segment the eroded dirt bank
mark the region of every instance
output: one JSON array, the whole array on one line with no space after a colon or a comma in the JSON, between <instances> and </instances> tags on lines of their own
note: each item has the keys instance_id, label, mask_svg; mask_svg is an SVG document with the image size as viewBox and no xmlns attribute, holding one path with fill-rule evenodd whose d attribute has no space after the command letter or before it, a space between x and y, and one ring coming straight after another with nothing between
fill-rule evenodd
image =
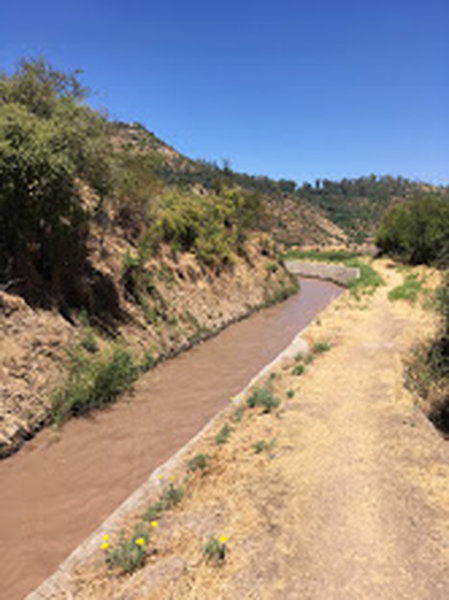
<instances>
[{"instance_id":1,"label":"eroded dirt bank","mask_svg":"<svg viewBox=\"0 0 449 600\"><path fill-rule=\"evenodd\" d=\"M98 413L88 419L70 421L59 435L49 430L42 432L16 455L0 463L0 504L1 508L0 527L3 555L0 565L0 597L21 598L53 571L61 560L78 544L147 477L150 472L186 442L221 408L229 401L229 396L238 392L261 367L271 360L313 316L341 291L337 286L323 282L303 281L300 293L281 304L256 314L246 320L231 326L219 335L171 361L161 364L140 380L130 401L125 399L106 411Z\"/></svg>"},{"instance_id":2,"label":"eroded dirt bank","mask_svg":"<svg viewBox=\"0 0 449 600\"><path fill-rule=\"evenodd\" d=\"M325 340L331 344L330 351L318 355L301 376L291 374L291 364L280 370L271 384L274 392L284 401L279 414L262 414L248 409L224 446L215 446L213 431L198 443L193 452L209 453L210 466L205 474L188 478L187 495L180 507L163 514L149 545L153 552L145 566L130 577L109 574L100 549L88 562L75 571L70 585L53 596L58 598L195 599L331 599L444 600L449 594L449 447L418 409L403 383L403 361L413 343L433 331L435 321L431 313L403 302L392 304L387 298L388 290L402 282L402 275L380 263L376 263L388 285L378 289L372 298L355 304L346 294L334 302L306 332L310 342ZM201 550L210 536L226 535L229 554L221 568L205 560ZM255 452L254 445L258 440L277 441L269 451ZM131 528L139 517L139 511L122 524ZM230 407L217 431L235 410ZM118 532L110 532L112 546ZM286 396L289 389L296 393L291 399Z\"/></svg>"}]
</instances>

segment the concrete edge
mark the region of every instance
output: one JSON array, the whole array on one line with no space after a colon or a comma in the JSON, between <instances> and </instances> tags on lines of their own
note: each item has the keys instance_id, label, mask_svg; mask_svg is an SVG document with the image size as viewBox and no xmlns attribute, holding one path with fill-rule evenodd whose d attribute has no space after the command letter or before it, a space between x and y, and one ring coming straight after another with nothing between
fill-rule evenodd
<instances>
[{"instance_id":1,"label":"concrete edge","mask_svg":"<svg viewBox=\"0 0 449 600\"><path fill-rule=\"evenodd\" d=\"M146 481L134 492L83 542L60 564L56 571L31 593L26 596L26 600L48 600L58 594L68 591L71 579L71 574L76 567L87 560L99 549L103 535L117 530L125 515L136 509L144 503L146 498L153 493L160 491L160 483L159 476L162 475L166 478L180 467L185 457L199 440L209 432L214 426L229 410L229 405L220 411L185 445L181 448L170 458L151 473ZM250 380L246 387L233 399L232 408L237 407L243 404L250 389L284 361L293 357L299 353L307 354L309 350L308 344L302 337L302 330L295 337L289 345Z\"/></svg>"}]
</instances>

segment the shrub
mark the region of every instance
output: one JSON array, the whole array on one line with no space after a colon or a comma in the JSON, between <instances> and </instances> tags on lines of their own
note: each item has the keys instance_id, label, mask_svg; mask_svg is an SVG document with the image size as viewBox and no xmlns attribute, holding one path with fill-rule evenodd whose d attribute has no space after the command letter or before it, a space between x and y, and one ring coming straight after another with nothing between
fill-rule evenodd
<instances>
[{"instance_id":1,"label":"shrub","mask_svg":"<svg viewBox=\"0 0 449 600\"><path fill-rule=\"evenodd\" d=\"M384 215L377 233L376 243L383 252L393 255L398 255L412 264L440 262L448 265L449 255L449 195L447 191L421 192L416 193L410 200L393 205Z\"/></svg>"},{"instance_id":2,"label":"shrub","mask_svg":"<svg viewBox=\"0 0 449 600\"><path fill-rule=\"evenodd\" d=\"M262 407L264 413L269 413L275 408L279 407L281 401L276 397L273 394L270 389L264 388L256 388L252 394L247 400L248 407L251 408L258 407Z\"/></svg>"},{"instance_id":3,"label":"shrub","mask_svg":"<svg viewBox=\"0 0 449 600\"><path fill-rule=\"evenodd\" d=\"M102 352L92 355L86 355L79 348L71 351L69 372L65 384L54 392L52 400L52 413L54 420L57 424L62 424L69 415L80 415L110 403L131 386L137 377L138 371L133 362L130 352L122 347L116 345Z\"/></svg>"},{"instance_id":4,"label":"shrub","mask_svg":"<svg viewBox=\"0 0 449 600\"><path fill-rule=\"evenodd\" d=\"M296 392L292 389L290 389L286 391L286 397L290 399L294 397L295 393Z\"/></svg>"}]
</instances>

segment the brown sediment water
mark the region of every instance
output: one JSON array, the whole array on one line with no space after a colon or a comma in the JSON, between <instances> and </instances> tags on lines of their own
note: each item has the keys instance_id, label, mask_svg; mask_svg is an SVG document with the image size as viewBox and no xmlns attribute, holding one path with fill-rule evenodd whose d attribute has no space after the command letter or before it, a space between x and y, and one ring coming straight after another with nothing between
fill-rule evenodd
<instances>
[{"instance_id":1,"label":"brown sediment water","mask_svg":"<svg viewBox=\"0 0 449 600\"><path fill-rule=\"evenodd\" d=\"M65 425L61 432L48 429L40 433L17 454L0 463L0 598L7 600L21 599L36 587L57 568L58 564L159 466L197 433L214 414L229 402L229 397L239 392L262 367L273 359L342 289L333 283L315 280L300 279L301 291L286 301L230 326L218 335L174 359L161 364L139 380L132 395L87 418L74 419Z\"/></svg>"}]
</instances>

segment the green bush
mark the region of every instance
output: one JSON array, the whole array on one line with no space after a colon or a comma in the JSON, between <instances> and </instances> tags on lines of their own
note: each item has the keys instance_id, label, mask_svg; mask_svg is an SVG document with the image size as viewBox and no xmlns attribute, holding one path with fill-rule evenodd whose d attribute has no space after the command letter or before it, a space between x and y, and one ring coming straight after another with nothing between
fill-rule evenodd
<instances>
[{"instance_id":1,"label":"green bush","mask_svg":"<svg viewBox=\"0 0 449 600\"><path fill-rule=\"evenodd\" d=\"M121 346L114 346L104 351L87 355L80 348L73 350L70 354L70 366L66 383L54 392L52 400L52 413L54 421L58 424L62 424L69 415L80 415L112 402L122 393L130 387L137 377L139 371L133 362L130 352Z\"/></svg>"},{"instance_id":2,"label":"green bush","mask_svg":"<svg viewBox=\"0 0 449 600\"><path fill-rule=\"evenodd\" d=\"M270 413L273 409L278 408L281 402L279 398L275 397L271 391L266 388L256 388L249 398L247 399L247 403L249 408L262 407L264 413Z\"/></svg>"},{"instance_id":3,"label":"green bush","mask_svg":"<svg viewBox=\"0 0 449 600\"><path fill-rule=\"evenodd\" d=\"M445 191L416 193L412 199L392 206L384 215L377 233L376 243L383 252L392 255L396 255L413 264L424 263L428 264L433 263L449 264L449 192Z\"/></svg>"}]
</instances>

